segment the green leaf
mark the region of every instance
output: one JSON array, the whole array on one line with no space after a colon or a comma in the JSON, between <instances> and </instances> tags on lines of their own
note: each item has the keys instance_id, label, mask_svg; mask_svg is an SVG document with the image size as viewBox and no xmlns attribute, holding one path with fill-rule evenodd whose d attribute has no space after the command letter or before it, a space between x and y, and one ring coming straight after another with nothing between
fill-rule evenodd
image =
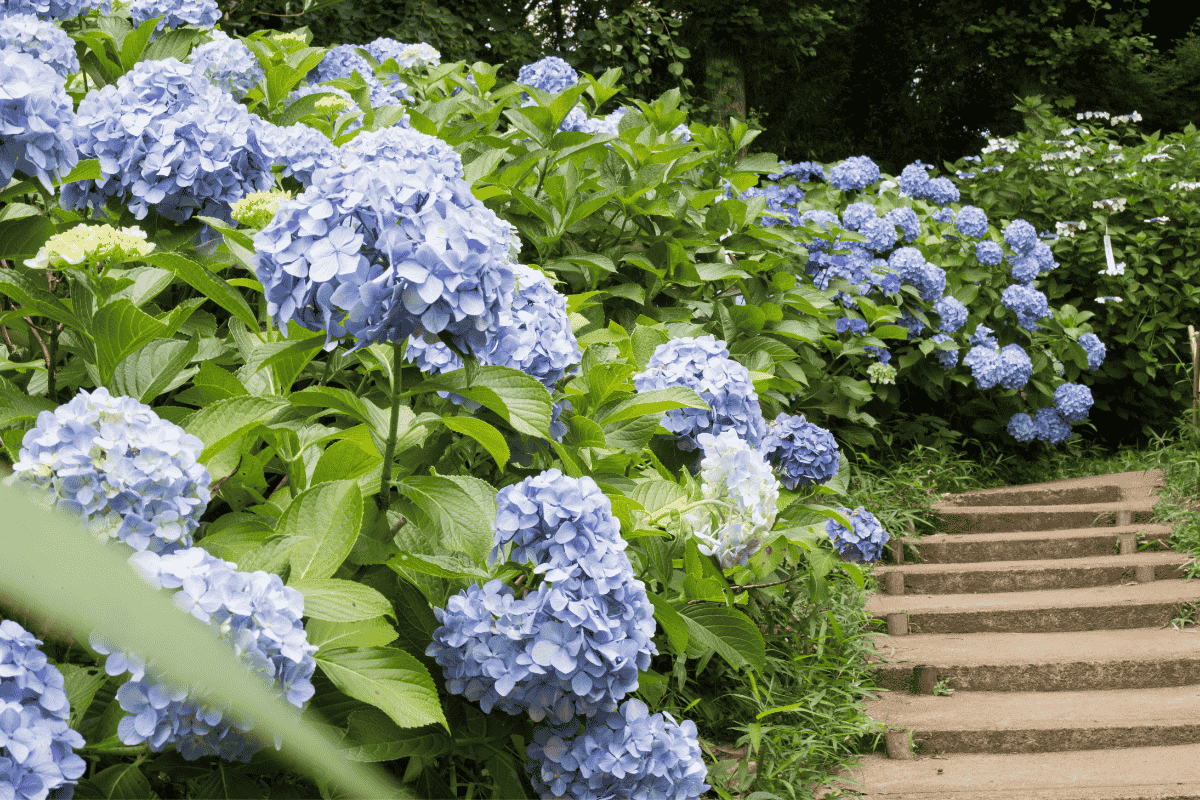
<instances>
[{"instance_id":1,"label":"green leaf","mask_svg":"<svg viewBox=\"0 0 1200 800\"><path fill-rule=\"evenodd\" d=\"M612 404L607 404L597 411L595 418L597 422L604 425L648 415L658 415L668 410L679 408L693 408L709 410L709 406L694 390L684 387L674 386L663 389L659 389L642 392Z\"/></svg>"},{"instance_id":2,"label":"green leaf","mask_svg":"<svg viewBox=\"0 0 1200 800\"><path fill-rule=\"evenodd\" d=\"M688 625L680 613L664 599L656 594L648 593L647 595L654 607L654 614L657 622L667 636L671 647L679 653L686 653L689 640Z\"/></svg>"},{"instance_id":3,"label":"green leaf","mask_svg":"<svg viewBox=\"0 0 1200 800\"><path fill-rule=\"evenodd\" d=\"M548 440L552 406L550 394L541 383L529 375L508 367L485 365L478 368L473 380L469 380L466 369L455 370L422 381L412 392L450 391L476 401L498 414L517 432Z\"/></svg>"},{"instance_id":4,"label":"green leaf","mask_svg":"<svg viewBox=\"0 0 1200 800\"><path fill-rule=\"evenodd\" d=\"M91 778L91 782L99 788L104 798L127 800L142 800L153 795L148 781L136 764L125 763L111 766L98 773Z\"/></svg>"},{"instance_id":5,"label":"green leaf","mask_svg":"<svg viewBox=\"0 0 1200 800\"><path fill-rule=\"evenodd\" d=\"M168 270L219 306L235 316L252 330L260 328L257 318L242 294L220 277L198 263L175 253L162 252L149 254L141 259L146 263L156 265Z\"/></svg>"},{"instance_id":6,"label":"green leaf","mask_svg":"<svg viewBox=\"0 0 1200 800\"><path fill-rule=\"evenodd\" d=\"M218 760L204 777L200 779L193 797L197 800L248 800L266 797L261 786L248 775L244 767L240 767Z\"/></svg>"},{"instance_id":7,"label":"green leaf","mask_svg":"<svg viewBox=\"0 0 1200 800\"><path fill-rule=\"evenodd\" d=\"M358 622L334 622L317 619L310 616L305 625L308 642L323 650L345 647L370 647L391 645L397 638L396 629L381 616Z\"/></svg>"},{"instance_id":8,"label":"green leaf","mask_svg":"<svg viewBox=\"0 0 1200 800\"><path fill-rule=\"evenodd\" d=\"M405 729L398 727L382 710L375 708L364 708L350 713L348 733L343 743L343 752L349 760L361 762L379 762L411 757L432 758L449 752L453 742L443 729L434 727L423 729Z\"/></svg>"},{"instance_id":9,"label":"green leaf","mask_svg":"<svg viewBox=\"0 0 1200 800\"><path fill-rule=\"evenodd\" d=\"M280 397L252 396L247 395L217 401L189 415L182 425L187 432L201 439L206 444L199 461L206 464L216 455L237 442L246 432L260 424L274 422L288 407L288 401Z\"/></svg>"},{"instance_id":10,"label":"green leaf","mask_svg":"<svg viewBox=\"0 0 1200 800\"><path fill-rule=\"evenodd\" d=\"M402 576L405 570L452 580L487 580L492 577L488 572L457 557L401 552L384 564Z\"/></svg>"},{"instance_id":11,"label":"green leaf","mask_svg":"<svg viewBox=\"0 0 1200 800\"><path fill-rule=\"evenodd\" d=\"M298 580L292 579L287 584L304 594L304 616L311 618L333 622L359 622L385 616L394 616L391 603L375 589L355 581L326 578L309 578Z\"/></svg>"},{"instance_id":12,"label":"green leaf","mask_svg":"<svg viewBox=\"0 0 1200 800\"><path fill-rule=\"evenodd\" d=\"M780 165L778 157L770 153L754 153L739 161L733 169L733 172L775 173L779 171Z\"/></svg>"},{"instance_id":13,"label":"green leaf","mask_svg":"<svg viewBox=\"0 0 1200 800\"><path fill-rule=\"evenodd\" d=\"M289 557L291 567L290 580L330 578L345 560L357 539L363 514L363 497L355 481L342 480L321 483L297 495L285 509L275 528L276 533L283 536L292 547Z\"/></svg>"},{"instance_id":14,"label":"green leaf","mask_svg":"<svg viewBox=\"0 0 1200 800\"><path fill-rule=\"evenodd\" d=\"M92 703L98 690L107 681L108 676L102 668L75 664L58 664L58 668L64 677L64 690L67 695L70 708L69 726L76 730Z\"/></svg>"},{"instance_id":15,"label":"green leaf","mask_svg":"<svg viewBox=\"0 0 1200 800\"><path fill-rule=\"evenodd\" d=\"M728 663L735 668L748 665L761 673L765 667L765 641L757 626L742 612L723 606L705 603L687 605L679 609L687 624L690 642L714 650Z\"/></svg>"},{"instance_id":16,"label":"green leaf","mask_svg":"<svg viewBox=\"0 0 1200 800\"><path fill-rule=\"evenodd\" d=\"M315 658L324 673L343 693L383 710L394 723L402 728L417 728L431 724L439 724L449 730L449 726L439 702L436 688L428 671L415 657L402 650L385 647L366 648L341 648L317 653Z\"/></svg>"},{"instance_id":17,"label":"green leaf","mask_svg":"<svg viewBox=\"0 0 1200 800\"><path fill-rule=\"evenodd\" d=\"M348 479L357 479L378 469L382 463L382 455L368 442L366 446L360 440L347 438L333 443L321 454L310 480L310 485L315 486L320 483Z\"/></svg>"},{"instance_id":18,"label":"green leaf","mask_svg":"<svg viewBox=\"0 0 1200 800\"><path fill-rule=\"evenodd\" d=\"M168 326L137 308L128 299L120 298L100 307L92 318L91 332L96 344L97 361L96 366L99 371L102 384L108 384L111 380L116 367L124 359L154 338L169 337L171 332Z\"/></svg>"},{"instance_id":19,"label":"green leaf","mask_svg":"<svg viewBox=\"0 0 1200 800\"><path fill-rule=\"evenodd\" d=\"M510 457L510 450L503 436L495 427L483 420L474 417L443 415L442 421L447 429L469 436L479 442L488 452L501 470L505 468Z\"/></svg>"},{"instance_id":20,"label":"green leaf","mask_svg":"<svg viewBox=\"0 0 1200 800\"><path fill-rule=\"evenodd\" d=\"M45 242L57 232L52 221L35 208L32 207L34 213L14 217L12 213L0 217L0 258L12 260L34 256ZM4 210L14 207L10 204Z\"/></svg>"},{"instance_id":21,"label":"green leaf","mask_svg":"<svg viewBox=\"0 0 1200 800\"><path fill-rule=\"evenodd\" d=\"M66 325L90 339L89 330L77 316L50 292L37 286L26 274L16 269L0 269L0 293L7 296L31 316L42 316Z\"/></svg>"},{"instance_id":22,"label":"green leaf","mask_svg":"<svg viewBox=\"0 0 1200 800\"><path fill-rule=\"evenodd\" d=\"M119 55L122 68L127 72L133 69L140 59L158 23L163 17L157 17L146 20L135 30L127 34L121 44Z\"/></svg>"},{"instance_id":23,"label":"green leaf","mask_svg":"<svg viewBox=\"0 0 1200 800\"><path fill-rule=\"evenodd\" d=\"M180 375L197 354L199 347L198 335L194 335L190 340L158 339L149 342L136 352L131 354L120 363L114 372L111 384L113 393L133 397L144 403L149 403L160 395L179 386L197 372L198 367Z\"/></svg>"},{"instance_id":24,"label":"green leaf","mask_svg":"<svg viewBox=\"0 0 1200 800\"><path fill-rule=\"evenodd\" d=\"M688 492L677 483L660 479L658 480L647 480L640 483L629 494L630 498L642 505L646 512L654 515L669 507L682 508L689 500Z\"/></svg>"},{"instance_id":25,"label":"green leaf","mask_svg":"<svg viewBox=\"0 0 1200 800\"><path fill-rule=\"evenodd\" d=\"M59 405L46 398L26 395L20 392L0 387L0 427L8 427L13 421L24 420L33 420L43 411L53 411Z\"/></svg>"},{"instance_id":26,"label":"green leaf","mask_svg":"<svg viewBox=\"0 0 1200 800\"><path fill-rule=\"evenodd\" d=\"M493 526L496 516L496 490L482 480L464 475L445 476L439 475L413 475L398 481L397 486L402 496L398 504L402 513L431 537L440 534L442 548L467 554L478 565L485 565L493 540Z\"/></svg>"}]
</instances>

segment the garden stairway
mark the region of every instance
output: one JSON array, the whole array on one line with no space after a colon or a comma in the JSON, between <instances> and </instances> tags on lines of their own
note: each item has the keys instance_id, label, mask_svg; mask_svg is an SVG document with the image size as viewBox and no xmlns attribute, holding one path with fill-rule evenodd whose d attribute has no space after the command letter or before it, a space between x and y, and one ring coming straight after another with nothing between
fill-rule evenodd
<instances>
[{"instance_id":1,"label":"garden stairway","mask_svg":"<svg viewBox=\"0 0 1200 800\"><path fill-rule=\"evenodd\" d=\"M1137 552L1136 538L1167 539L1171 527L1153 522L1153 511L1164 477L1152 470L954 494L935 507L944 516L945 530L909 546L904 563L877 566L880 592L867 597L866 610L888 621L889 633L872 635L878 681L891 690L864 704L870 716L888 726L888 752L861 756L861 765L842 774L861 784L838 783L845 796L881 800L1116 800L1120 798L1200 798L1200 627L1171 628L1177 609L1200 599L1200 582L1182 579L1188 555L1167 551ZM933 694L939 680L955 690L951 696Z\"/></svg>"}]
</instances>

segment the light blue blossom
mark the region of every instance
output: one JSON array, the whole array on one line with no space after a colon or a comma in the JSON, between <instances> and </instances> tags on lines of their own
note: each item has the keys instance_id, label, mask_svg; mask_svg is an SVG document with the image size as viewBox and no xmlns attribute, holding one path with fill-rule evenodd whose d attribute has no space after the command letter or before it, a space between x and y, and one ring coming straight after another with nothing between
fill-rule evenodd
<instances>
[{"instance_id":1,"label":"light blue blossom","mask_svg":"<svg viewBox=\"0 0 1200 800\"><path fill-rule=\"evenodd\" d=\"M1025 443L1033 441L1038 436L1038 428L1033 419L1027 413L1015 413L1010 419L1007 425L1007 431L1019 442Z\"/></svg>"},{"instance_id":2,"label":"light blue blossom","mask_svg":"<svg viewBox=\"0 0 1200 800\"><path fill-rule=\"evenodd\" d=\"M1062 417L1058 410L1054 406L1037 409L1034 416L1034 423L1036 430L1036 435L1039 440L1052 444L1059 444L1066 441L1071 435L1071 427Z\"/></svg>"},{"instance_id":3,"label":"light blue blossom","mask_svg":"<svg viewBox=\"0 0 1200 800\"><path fill-rule=\"evenodd\" d=\"M701 462L702 499L723 504L703 507L699 512L685 514L702 554L717 557L722 569L729 569L735 564L744 566L759 549L775 522L779 492L779 483L760 450L753 448L733 430L726 430L717 435L702 432L697 438L705 454Z\"/></svg>"},{"instance_id":4,"label":"light blue blossom","mask_svg":"<svg viewBox=\"0 0 1200 800\"><path fill-rule=\"evenodd\" d=\"M555 56L549 56L536 62L522 66L518 72L517 83L523 84L534 87L551 94L557 93L576 84L579 79L578 73L564 60ZM528 94L522 93L523 99L528 99Z\"/></svg>"},{"instance_id":5,"label":"light blue blossom","mask_svg":"<svg viewBox=\"0 0 1200 800\"><path fill-rule=\"evenodd\" d=\"M400 102L388 89L376 75L369 62L358 53L356 45L342 44L331 48L320 63L308 73L307 79L312 86L340 78L351 78L356 71L363 79L368 87L371 107L396 105Z\"/></svg>"},{"instance_id":6,"label":"light blue blossom","mask_svg":"<svg viewBox=\"0 0 1200 800\"><path fill-rule=\"evenodd\" d=\"M221 13L215 0L132 0L129 9L133 26L138 27L149 19L163 17L156 26L152 39L164 30L170 28L177 28L188 25L211 29L221 20Z\"/></svg>"},{"instance_id":7,"label":"light blue blossom","mask_svg":"<svg viewBox=\"0 0 1200 800\"><path fill-rule=\"evenodd\" d=\"M925 188L925 198L940 206L947 206L952 203L959 202L960 194L958 189L948 177L937 177L929 180ZM973 208L969 206L964 208Z\"/></svg>"},{"instance_id":8,"label":"light blue blossom","mask_svg":"<svg viewBox=\"0 0 1200 800\"><path fill-rule=\"evenodd\" d=\"M1099 368L1105 359L1106 353L1106 348L1103 342L1093 333L1085 333L1079 337L1078 342L1085 350L1087 358L1088 369L1093 371Z\"/></svg>"},{"instance_id":9,"label":"light blue blossom","mask_svg":"<svg viewBox=\"0 0 1200 800\"><path fill-rule=\"evenodd\" d=\"M1001 295L1002 304L1017 315L1018 323L1022 328L1032 331L1039 328L1036 321L1050 315L1050 311L1047 298L1042 292L1027 285L1015 284L1005 288Z\"/></svg>"},{"instance_id":10,"label":"light blue blossom","mask_svg":"<svg viewBox=\"0 0 1200 800\"><path fill-rule=\"evenodd\" d=\"M913 242L920 234L920 226L918 218L914 210L906 207L889 210L884 216L885 220L900 227L903 232L904 242Z\"/></svg>"},{"instance_id":11,"label":"light blue blossom","mask_svg":"<svg viewBox=\"0 0 1200 800\"><path fill-rule=\"evenodd\" d=\"M48 192L53 192L53 179L65 177L78 163L78 153L73 138L74 115L71 100L65 92L63 79L49 66L28 53L0 48L0 186L6 186L17 172L38 179Z\"/></svg>"},{"instance_id":12,"label":"light blue blossom","mask_svg":"<svg viewBox=\"0 0 1200 800\"><path fill-rule=\"evenodd\" d=\"M1067 423L1079 422L1086 419L1094 401L1090 389L1084 385L1072 383L1065 383L1056 388L1054 394L1055 406L1062 417Z\"/></svg>"},{"instance_id":13,"label":"light blue blossom","mask_svg":"<svg viewBox=\"0 0 1200 800\"><path fill-rule=\"evenodd\" d=\"M999 265L1002 261L1004 256L1002 248L994 242L988 241L981 241L976 243L975 251L977 260L982 264L988 266L994 266Z\"/></svg>"},{"instance_id":14,"label":"light blue blossom","mask_svg":"<svg viewBox=\"0 0 1200 800\"><path fill-rule=\"evenodd\" d=\"M957 367L960 353L957 347L953 349L934 349L933 355L943 369L951 369ZM931 337L931 341L936 343L953 342L953 339L945 333L937 333Z\"/></svg>"},{"instance_id":15,"label":"light blue blossom","mask_svg":"<svg viewBox=\"0 0 1200 800\"><path fill-rule=\"evenodd\" d=\"M188 60L202 75L219 88L230 93L236 100L240 100L264 78L264 72L258 60L241 40L232 38L222 31L213 30L210 41L193 49Z\"/></svg>"},{"instance_id":16,"label":"light blue blossom","mask_svg":"<svg viewBox=\"0 0 1200 800\"><path fill-rule=\"evenodd\" d=\"M56 19L60 20L71 19L87 13L94 9L99 9L101 16L110 16L112 0L3 0L3 4L0 8L0 13L6 15L27 13L36 15L39 19L46 20Z\"/></svg>"},{"instance_id":17,"label":"light blue blossom","mask_svg":"<svg viewBox=\"0 0 1200 800\"><path fill-rule=\"evenodd\" d=\"M967 322L968 311L964 304L952 296L947 295L939 299L933 307L933 311L939 315L941 319L939 327L941 331L948 333L958 331Z\"/></svg>"},{"instance_id":18,"label":"light blue blossom","mask_svg":"<svg viewBox=\"0 0 1200 800\"><path fill-rule=\"evenodd\" d=\"M972 371L972 375L980 389L991 389L999 382L1000 352L996 346L984 344L975 344L963 359L963 365L969 367Z\"/></svg>"},{"instance_id":19,"label":"light blue blossom","mask_svg":"<svg viewBox=\"0 0 1200 800\"><path fill-rule=\"evenodd\" d=\"M839 506L838 511L848 517L853 527L849 529L831 519L826 522L826 531L835 547L843 557L853 561L866 562L877 561L882 555L882 549L890 537L873 514L866 511L860 506L852 511Z\"/></svg>"},{"instance_id":20,"label":"light blue blossom","mask_svg":"<svg viewBox=\"0 0 1200 800\"><path fill-rule=\"evenodd\" d=\"M332 167L338 159L339 149L323 134L315 129L298 123L284 128L252 115L251 119L255 129L255 135L265 159L275 166L281 166L283 177L294 177L304 188L311 184L314 173L319 169Z\"/></svg>"},{"instance_id":21,"label":"light blue blossom","mask_svg":"<svg viewBox=\"0 0 1200 800\"><path fill-rule=\"evenodd\" d=\"M965 236L978 239L986 235L988 230L988 222L986 214L982 209L967 204L961 208L954 223L961 234Z\"/></svg>"},{"instance_id":22,"label":"light blue blossom","mask_svg":"<svg viewBox=\"0 0 1200 800\"><path fill-rule=\"evenodd\" d=\"M52 68L59 77L65 80L72 74L79 71L79 63L74 47L74 40L63 30L49 21L40 20L32 13L17 13L0 16L0 49L25 53Z\"/></svg>"},{"instance_id":23,"label":"light blue blossom","mask_svg":"<svg viewBox=\"0 0 1200 800\"><path fill-rule=\"evenodd\" d=\"M878 182L881 176L880 170L876 163L867 156L852 156L832 168L829 173L829 183L838 189L845 192L864 189Z\"/></svg>"},{"instance_id":24,"label":"light blue blossom","mask_svg":"<svg viewBox=\"0 0 1200 800\"><path fill-rule=\"evenodd\" d=\"M1004 239L1011 249L1018 255L1028 255L1032 254L1038 242L1037 232L1031 224L1021 218L1011 222L1004 230Z\"/></svg>"},{"instance_id":25,"label":"light blue blossom","mask_svg":"<svg viewBox=\"0 0 1200 800\"><path fill-rule=\"evenodd\" d=\"M769 431L762 445L763 454L778 470L782 485L792 491L798 487L825 483L837 475L839 467L839 450L835 439L830 431L807 421L803 414L793 416L781 412L770 424Z\"/></svg>"},{"instance_id":26,"label":"light blue blossom","mask_svg":"<svg viewBox=\"0 0 1200 800\"><path fill-rule=\"evenodd\" d=\"M999 355L999 362L996 369L997 384L1004 388L1013 389L1020 389L1027 383L1032 374L1033 369L1031 359L1023 348L1016 344L1009 344L1002 348Z\"/></svg>"}]
</instances>

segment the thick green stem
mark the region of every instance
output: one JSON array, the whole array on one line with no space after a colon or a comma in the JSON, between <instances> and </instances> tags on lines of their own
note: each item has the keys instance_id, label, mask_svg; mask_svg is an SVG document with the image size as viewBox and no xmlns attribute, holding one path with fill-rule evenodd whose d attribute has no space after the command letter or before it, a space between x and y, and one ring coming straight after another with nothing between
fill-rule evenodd
<instances>
[{"instance_id":1,"label":"thick green stem","mask_svg":"<svg viewBox=\"0 0 1200 800\"><path fill-rule=\"evenodd\" d=\"M402 391L402 342L393 342L394 351L392 397L388 439L386 443L382 468L381 487L376 499L377 504L381 512L386 512L389 503L392 462L394 457L399 415L400 398Z\"/></svg>"}]
</instances>

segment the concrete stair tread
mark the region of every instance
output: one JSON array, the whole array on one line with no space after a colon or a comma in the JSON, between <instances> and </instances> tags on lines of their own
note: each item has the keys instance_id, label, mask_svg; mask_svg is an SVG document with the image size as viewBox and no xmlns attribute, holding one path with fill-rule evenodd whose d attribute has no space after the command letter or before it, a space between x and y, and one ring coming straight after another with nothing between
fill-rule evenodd
<instances>
[{"instance_id":1,"label":"concrete stair tread","mask_svg":"<svg viewBox=\"0 0 1200 800\"><path fill-rule=\"evenodd\" d=\"M933 504L933 510L947 515L966 516L1005 513L1024 515L1032 513L1043 514L1053 512L1092 512L1098 514L1115 512L1120 510L1137 511L1153 511L1160 499L1152 496L1097 503L1059 504L1048 506L1031 506L1027 504L1014 505L1000 504L984 506L966 506L956 505L943 501Z\"/></svg>"},{"instance_id":2,"label":"concrete stair tread","mask_svg":"<svg viewBox=\"0 0 1200 800\"><path fill-rule=\"evenodd\" d=\"M1042 633L985 632L966 634L917 634L895 637L880 633L870 635L876 652L868 661L875 664L949 667L954 666L1061 664L1084 662L1113 662L1150 661L1191 657L1200 662L1200 626L1187 626L1178 630L1172 627L1124 629L1117 636L1111 631L1077 631Z\"/></svg>"},{"instance_id":3,"label":"concrete stair tread","mask_svg":"<svg viewBox=\"0 0 1200 800\"><path fill-rule=\"evenodd\" d=\"M988 612L1051 608L1082 608L1096 606L1130 606L1149 603L1178 602L1194 602L1200 594L1200 583L1181 579L1171 579L1131 585L1118 585L1025 592L1005 592L970 594L918 594L894 596L876 593L868 595L864 607L869 613L880 615L905 611L909 613L940 613Z\"/></svg>"},{"instance_id":4,"label":"concrete stair tread","mask_svg":"<svg viewBox=\"0 0 1200 800\"><path fill-rule=\"evenodd\" d=\"M1059 479L1038 483L1007 486L949 494L944 497L943 502L952 502L963 499L970 500L983 497L1003 497L1004 495L1023 494L1030 491L1049 490L1053 491L1074 488L1091 488L1105 486L1119 486L1125 496L1146 496L1154 494L1166 483L1164 470L1154 469L1145 471L1134 471L1076 478Z\"/></svg>"},{"instance_id":5,"label":"concrete stair tread","mask_svg":"<svg viewBox=\"0 0 1200 800\"><path fill-rule=\"evenodd\" d=\"M1148 537L1167 536L1173 531L1170 525L1159 523L1141 523L1141 524L1083 527L1052 530L1017 531L967 533L938 533L925 535L915 538L909 537L905 541L919 545L925 543L945 543L993 541L1016 541L1050 539L1062 539L1084 537L1111 537L1115 542L1120 533L1144 531Z\"/></svg>"},{"instance_id":6,"label":"concrete stair tread","mask_svg":"<svg viewBox=\"0 0 1200 800\"><path fill-rule=\"evenodd\" d=\"M1092 556L1071 558L957 563L938 563L914 564L906 563L902 565L880 564L877 568L877 575L896 571L908 574L921 574L955 572L976 572L1054 570L1090 567L1133 566L1140 564L1167 565L1181 565L1193 559L1189 555L1173 551L1145 551L1132 554L1114 554L1110 556Z\"/></svg>"},{"instance_id":7,"label":"concrete stair tread","mask_svg":"<svg viewBox=\"0 0 1200 800\"><path fill-rule=\"evenodd\" d=\"M888 692L875 699L864 701L865 710L872 718L885 725L919 732L942 731L999 731L1156 728L1166 726L1195 725L1200 716L1200 683L1182 686L1131 689L1043 692L957 692L950 696L918 695L905 692Z\"/></svg>"},{"instance_id":8,"label":"concrete stair tread","mask_svg":"<svg viewBox=\"0 0 1200 800\"><path fill-rule=\"evenodd\" d=\"M891 760L878 753L854 756L861 762L842 771L846 781L834 785L853 797L865 787L860 796L872 800L1075 800L1167 800L1200 797L1200 744L1041 753L997 754L952 754L908 760ZM816 793L818 798L829 796L828 789Z\"/></svg>"}]
</instances>

